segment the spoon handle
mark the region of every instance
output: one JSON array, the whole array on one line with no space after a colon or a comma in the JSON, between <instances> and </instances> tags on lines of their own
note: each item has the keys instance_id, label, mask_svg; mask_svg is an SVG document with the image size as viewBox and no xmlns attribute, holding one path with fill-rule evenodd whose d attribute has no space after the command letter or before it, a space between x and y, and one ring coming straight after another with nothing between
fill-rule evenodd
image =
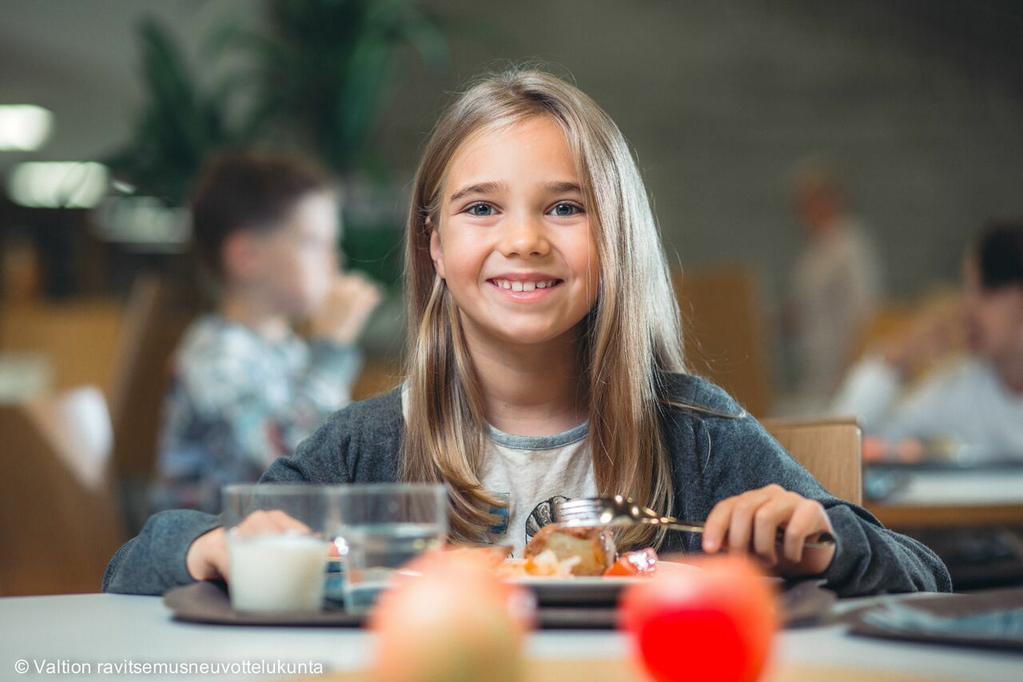
<instances>
[{"instance_id":1,"label":"spoon handle","mask_svg":"<svg viewBox=\"0 0 1023 682\"><path fill-rule=\"evenodd\" d=\"M703 533L705 526L701 523L696 523L678 520L668 517L664 517L659 519L651 519L649 524L653 525L664 526L676 530L692 533ZM814 541L805 541L803 547L810 549L830 549L835 543L835 539L830 533L824 532ZM776 544L780 546L784 544L784 529L779 529Z\"/></svg>"}]
</instances>

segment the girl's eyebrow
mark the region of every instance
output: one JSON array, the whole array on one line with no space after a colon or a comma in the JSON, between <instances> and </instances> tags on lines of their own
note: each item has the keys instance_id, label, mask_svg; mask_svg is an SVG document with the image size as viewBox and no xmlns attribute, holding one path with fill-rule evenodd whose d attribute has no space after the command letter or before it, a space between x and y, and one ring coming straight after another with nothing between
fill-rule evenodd
<instances>
[{"instance_id":1,"label":"girl's eyebrow","mask_svg":"<svg viewBox=\"0 0 1023 682\"><path fill-rule=\"evenodd\" d=\"M546 184L546 189L550 192L555 194L570 193L574 192L582 194L582 187L577 183L569 181L564 181L562 182L552 182Z\"/></svg>"},{"instance_id":2,"label":"girl's eyebrow","mask_svg":"<svg viewBox=\"0 0 1023 682\"><path fill-rule=\"evenodd\" d=\"M453 193L449 198L449 202L453 203L467 196L474 194L487 194L494 193L505 187L504 183L492 182L486 182L482 183L478 183L466 186Z\"/></svg>"},{"instance_id":3,"label":"girl's eyebrow","mask_svg":"<svg viewBox=\"0 0 1023 682\"><path fill-rule=\"evenodd\" d=\"M453 203L468 196L476 194L484 195L495 193L499 191L507 189L507 184L499 182L484 182L465 186L452 194L449 198L449 203ZM544 184L545 190L553 194L578 193L582 193L581 187L578 183L571 181L555 181Z\"/></svg>"}]
</instances>

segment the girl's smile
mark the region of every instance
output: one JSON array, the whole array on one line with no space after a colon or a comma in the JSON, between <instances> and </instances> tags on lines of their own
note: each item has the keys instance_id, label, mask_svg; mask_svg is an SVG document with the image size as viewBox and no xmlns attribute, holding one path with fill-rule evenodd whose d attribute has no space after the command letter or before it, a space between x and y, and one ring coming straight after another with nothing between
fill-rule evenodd
<instances>
[{"instance_id":1,"label":"girl's smile","mask_svg":"<svg viewBox=\"0 0 1023 682\"><path fill-rule=\"evenodd\" d=\"M507 273L485 280L491 285L502 295L515 302L530 302L541 301L555 293L554 289L563 283L562 279L542 273Z\"/></svg>"}]
</instances>

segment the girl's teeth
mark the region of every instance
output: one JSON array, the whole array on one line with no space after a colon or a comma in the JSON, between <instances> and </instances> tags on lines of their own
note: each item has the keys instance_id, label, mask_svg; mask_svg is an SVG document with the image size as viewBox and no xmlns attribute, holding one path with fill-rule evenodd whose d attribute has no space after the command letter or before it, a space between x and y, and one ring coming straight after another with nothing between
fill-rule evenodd
<instances>
[{"instance_id":1,"label":"girl's teeth","mask_svg":"<svg viewBox=\"0 0 1023 682\"><path fill-rule=\"evenodd\" d=\"M493 280L495 284L500 288L517 292L530 292L536 289L544 289L553 287L557 284L555 280L545 281L520 281L498 280Z\"/></svg>"}]
</instances>

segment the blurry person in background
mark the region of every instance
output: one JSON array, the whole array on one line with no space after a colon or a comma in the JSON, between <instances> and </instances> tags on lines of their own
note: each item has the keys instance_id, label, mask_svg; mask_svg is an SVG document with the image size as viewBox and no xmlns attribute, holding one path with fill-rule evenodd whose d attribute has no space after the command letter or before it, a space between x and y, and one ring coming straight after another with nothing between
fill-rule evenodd
<instances>
[{"instance_id":1,"label":"blurry person in background","mask_svg":"<svg viewBox=\"0 0 1023 682\"><path fill-rule=\"evenodd\" d=\"M151 497L154 509L191 508L217 512L221 485L254 480L277 458L287 454L318 427L325 418L351 401L351 389L362 367L356 340L381 297L377 287L361 276L341 274L338 263L338 200L329 177L305 160L281 155L238 153L215 158L202 175L192 203L193 232L196 251L215 285L216 312L196 320L186 333L175 357L173 384L166 402L159 460L159 477ZM307 323L312 341L308 344L292 331L296 323Z\"/></svg>"},{"instance_id":2,"label":"blurry person in background","mask_svg":"<svg viewBox=\"0 0 1023 682\"><path fill-rule=\"evenodd\" d=\"M852 370L833 406L833 412L858 415L867 433L881 438L864 455L871 459L895 458L912 460L930 456L957 458L965 462L998 459L1023 459L1023 221L990 223L964 256L964 300L956 316L928 317L919 322L912 333L892 344L885 354L865 359ZM919 366L954 350L964 338L967 352L923 377L915 386L907 385Z\"/></svg>"},{"instance_id":3,"label":"blurry person in background","mask_svg":"<svg viewBox=\"0 0 1023 682\"><path fill-rule=\"evenodd\" d=\"M800 163L793 175L793 204L802 227L804 245L794 269L785 317L785 338L797 364L796 411L825 404L833 395L874 312L881 286L881 269L873 247L859 221L847 211L843 188L828 165L820 159L809 159Z\"/></svg>"}]
</instances>

